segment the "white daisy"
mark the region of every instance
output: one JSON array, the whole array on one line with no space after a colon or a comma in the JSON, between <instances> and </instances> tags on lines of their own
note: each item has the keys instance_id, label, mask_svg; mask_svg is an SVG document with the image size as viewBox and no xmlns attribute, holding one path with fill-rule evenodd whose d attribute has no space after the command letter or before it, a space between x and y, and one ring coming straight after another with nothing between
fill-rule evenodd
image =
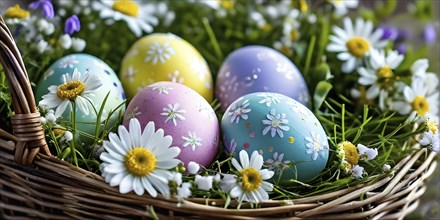
<instances>
[{"instance_id":1,"label":"white daisy","mask_svg":"<svg viewBox=\"0 0 440 220\"><path fill-rule=\"evenodd\" d=\"M103 0L99 1L93 1L93 9L100 12L99 16L103 19L112 19L116 21L122 20L126 22L131 31L135 34L136 37L140 37L143 31L149 33L153 31L153 26L158 25L158 19L152 15L155 9L147 4L142 4L138 1L128 0Z\"/></svg>"},{"instance_id":2,"label":"white daisy","mask_svg":"<svg viewBox=\"0 0 440 220\"><path fill-rule=\"evenodd\" d=\"M50 92L47 94L42 96L42 99L39 103L39 105L44 105L50 108L58 107L57 108L54 115L58 117L62 115L67 107L73 101L78 107L85 115L89 114L89 107L90 98L94 96L94 91L98 89L102 84L101 79L94 75L87 73L83 75L75 68L71 77L69 73L63 74L63 84L59 85L53 85L48 88Z\"/></svg>"},{"instance_id":3,"label":"white daisy","mask_svg":"<svg viewBox=\"0 0 440 220\"><path fill-rule=\"evenodd\" d=\"M156 65L159 61L162 63L166 63L166 60L170 59L175 53L175 49L171 47L169 42L165 42L161 44L158 42L154 42L146 52L146 56L144 60L146 62L150 62L154 65Z\"/></svg>"},{"instance_id":4,"label":"white daisy","mask_svg":"<svg viewBox=\"0 0 440 220\"><path fill-rule=\"evenodd\" d=\"M410 118L412 118L416 115L420 116L420 119L423 120L429 118L436 119L438 114L438 103L439 94L440 93L436 92L430 95L426 94L428 89L424 84L424 80L420 79L416 79L412 81L411 87L406 86L403 91L405 101L397 101L393 103L396 111L403 115L410 114Z\"/></svg>"},{"instance_id":5,"label":"white daisy","mask_svg":"<svg viewBox=\"0 0 440 220\"><path fill-rule=\"evenodd\" d=\"M348 9L353 9L358 7L359 1L360 0L327 0L334 6L335 10L335 14L339 16L344 15L347 13Z\"/></svg>"},{"instance_id":6,"label":"white daisy","mask_svg":"<svg viewBox=\"0 0 440 220\"><path fill-rule=\"evenodd\" d=\"M281 98L280 95L273 93L263 93L256 96L260 97L264 97L259 101L260 104L264 104L268 107L270 107L272 103L280 103Z\"/></svg>"},{"instance_id":7,"label":"white daisy","mask_svg":"<svg viewBox=\"0 0 440 220\"><path fill-rule=\"evenodd\" d=\"M232 124L235 120L235 123L238 123L241 117L243 120L247 120L248 118L248 117L247 113L251 112L251 109L247 108L250 105L249 100L245 100L245 101L238 105L237 103L233 104L228 113L228 114L230 117L230 121Z\"/></svg>"},{"instance_id":8,"label":"white daisy","mask_svg":"<svg viewBox=\"0 0 440 220\"><path fill-rule=\"evenodd\" d=\"M119 191L124 194L133 190L137 195L143 195L146 190L151 196L156 197L159 191L163 196L168 197L170 193L168 183L170 178L172 178L172 173L168 170L177 166L181 161L175 158L180 152L179 147L170 147L172 140L172 136L164 136L164 132L161 128L156 131L153 121L148 123L142 133L140 124L137 119L131 119L129 123L129 131L123 126L119 126L118 132L120 137L114 133L109 133L109 141L104 141L104 147L106 151L99 156L103 162L102 167L102 174L105 178L106 182L113 186L119 186Z\"/></svg>"},{"instance_id":9,"label":"white daisy","mask_svg":"<svg viewBox=\"0 0 440 220\"><path fill-rule=\"evenodd\" d=\"M238 198L239 204L243 201L247 201L255 203L269 199L268 192L273 191L273 185L265 180L271 179L275 172L265 169L261 169L263 165L263 157L256 150L252 154L250 160L248 154L245 150L241 150L239 154L240 159L240 163L234 158L232 158L232 163L235 169L239 172L239 176L231 175L225 175L220 185L222 190L229 193L233 198Z\"/></svg>"},{"instance_id":10,"label":"white daisy","mask_svg":"<svg viewBox=\"0 0 440 220\"><path fill-rule=\"evenodd\" d=\"M404 56L398 53L398 51L389 51L387 55L385 55L385 51L381 50L375 50L371 50L369 65L370 63L369 68L361 67L357 70L360 75L358 82L362 85L366 86L370 86L366 94L366 98L371 100L375 98L379 95L381 91L387 92L393 89L395 84L395 76L393 70L397 68L403 60Z\"/></svg>"},{"instance_id":11,"label":"white daisy","mask_svg":"<svg viewBox=\"0 0 440 220\"><path fill-rule=\"evenodd\" d=\"M364 168L362 166L356 165L355 165L352 170L352 177L356 179L362 178L364 173Z\"/></svg>"},{"instance_id":12,"label":"white daisy","mask_svg":"<svg viewBox=\"0 0 440 220\"><path fill-rule=\"evenodd\" d=\"M312 135L304 138L308 143L307 142L306 147L308 148L306 151L307 154L312 154L312 160L316 160L318 157L318 155L321 155L322 158L328 150L329 149L328 144L326 140L321 140L321 136L313 131L310 134Z\"/></svg>"},{"instance_id":13,"label":"white daisy","mask_svg":"<svg viewBox=\"0 0 440 220\"><path fill-rule=\"evenodd\" d=\"M269 132L270 129L271 133L271 137L275 137L277 133L279 137L283 138L283 131L289 131L289 127L285 124L288 124L289 122L286 118L286 114L284 113L276 114L275 109L271 109L269 114L265 115L267 119L262 120L263 125L268 125L263 129L262 134L265 135Z\"/></svg>"},{"instance_id":14,"label":"white daisy","mask_svg":"<svg viewBox=\"0 0 440 220\"><path fill-rule=\"evenodd\" d=\"M374 159L378 154L377 149L372 149L365 146L361 144L358 144L357 147L349 141L343 141L337 145L337 156L340 160L340 167L346 174L350 174L357 178L361 178L363 173L363 166L358 165L359 161L366 161Z\"/></svg>"},{"instance_id":15,"label":"white daisy","mask_svg":"<svg viewBox=\"0 0 440 220\"><path fill-rule=\"evenodd\" d=\"M339 52L338 59L344 62L342 66L342 72L347 73L351 72L360 66L363 57L367 56L372 48L384 48L388 42L380 39L382 35L382 30L378 29L373 32L373 23L370 21L365 21L358 17L354 26L350 18L344 18L343 21L345 30L335 26L333 28L334 35L330 36L330 42L326 49L331 52Z\"/></svg>"},{"instance_id":16,"label":"white daisy","mask_svg":"<svg viewBox=\"0 0 440 220\"><path fill-rule=\"evenodd\" d=\"M211 176L206 176L196 175L195 178L194 182L197 186L197 188L201 190L208 191L212 188L213 178L215 177Z\"/></svg>"},{"instance_id":17,"label":"white daisy","mask_svg":"<svg viewBox=\"0 0 440 220\"><path fill-rule=\"evenodd\" d=\"M419 142L421 146L429 147L432 151L439 152L440 146L440 137L439 133L433 133L432 131L428 131L423 133Z\"/></svg>"},{"instance_id":18,"label":"white daisy","mask_svg":"<svg viewBox=\"0 0 440 220\"><path fill-rule=\"evenodd\" d=\"M375 147L375 149L369 148L362 144L358 144L357 147L360 159L363 160L368 161L373 159L378 155L378 151Z\"/></svg>"},{"instance_id":19,"label":"white daisy","mask_svg":"<svg viewBox=\"0 0 440 220\"><path fill-rule=\"evenodd\" d=\"M414 62L411 67L410 70L412 74L412 80L421 79L424 81L425 86L427 89L427 94L430 95L438 91L437 88L439 84L439 79L436 73L427 72L427 71L429 67L429 61L426 59L419 59Z\"/></svg>"},{"instance_id":20,"label":"white daisy","mask_svg":"<svg viewBox=\"0 0 440 220\"><path fill-rule=\"evenodd\" d=\"M188 147L186 146L191 145L192 151L195 151L196 147L198 147L202 146L201 142L202 140L201 138L197 136L195 131L193 132L188 131L188 137L182 136L183 141L184 139L183 147Z\"/></svg>"},{"instance_id":21,"label":"white daisy","mask_svg":"<svg viewBox=\"0 0 440 220\"><path fill-rule=\"evenodd\" d=\"M169 94L169 91L174 89L171 87L170 87L163 85L158 85L160 86L155 86L151 89L154 91L156 91L160 94Z\"/></svg>"},{"instance_id":22,"label":"white daisy","mask_svg":"<svg viewBox=\"0 0 440 220\"><path fill-rule=\"evenodd\" d=\"M177 187L177 193L176 198L178 199L182 199L190 197L192 193L191 188L191 183L185 182L186 183L181 183L183 184L179 187Z\"/></svg>"},{"instance_id":23,"label":"white daisy","mask_svg":"<svg viewBox=\"0 0 440 220\"><path fill-rule=\"evenodd\" d=\"M172 120L173 124L177 127L177 123L176 119L178 119L182 121L185 120L184 114L186 113L186 110L182 109L179 109L180 104L178 103L177 103L173 105L172 104L168 104L168 107L163 109L164 112L161 113L161 115L166 116L165 123L166 123L170 120Z\"/></svg>"}]
</instances>

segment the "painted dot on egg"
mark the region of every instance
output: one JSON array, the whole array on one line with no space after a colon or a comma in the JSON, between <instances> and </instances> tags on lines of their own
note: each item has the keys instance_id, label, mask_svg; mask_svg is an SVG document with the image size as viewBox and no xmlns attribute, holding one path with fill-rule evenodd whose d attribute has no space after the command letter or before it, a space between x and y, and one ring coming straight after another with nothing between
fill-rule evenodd
<instances>
[{"instance_id":1,"label":"painted dot on egg","mask_svg":"<svg viewBox=\"0 0 440 220\"><path fill-rule=\"evenodd\" d=\"M310 180L319 174L325 168L329 154L329 146L325 132L318 120L310 110L300 103L282 94L256 92L241 97L232 103L226 110L221 122L221 128L224 136L223 141L228 152L234 154L237 159L239 150L246 150L249 154L256 150L268 149L262 152L265 166L275 171L277 177L282 173L282 179L287 180L295 177L301 181L306 181ZM252 132L242 127L250 127L252 124ZM238 122L230 119L240 117ZM247 105L241 105L245 99ZM246 112L246 116L242 117L244 112ZM293 112L291 106L295 107ZM256 135L251 135L253 131ZM231 147L233 141L233 147Z\"/></svg>"},{"instance_id":2,"label":"painted dot on egg","mask_svg":"<svg viewBox=\"0 0 440 220\"><path fill-rule=\"evenodd\" d=\"M172 34L155 33L141 38L134 43L123 59L121 67L120 76L123 85L126 90L127 97L130 99L141 89L156 82L163 81L169 81L183 84L191 88L204 97L208 102L212 101L213 95L212 87L213 82L211 73L206 61L194 47L186 41Z\"/></svg>"},{"instance_id":3,"label":"painted dot on egg","mask_svg":"<svg viewBox=\"0 0 440 220\"><path fill-rule=\"evenodd\" d=\"M217 75L215 91L216 95L220 102L223 111L234 101L238 98L244 95L255 92L273 92L283 94L296 100L305 105L308 105L310 98L308 91L307 85L298 69L289 59L279 52L271 48L263 46L247 46L238 49L229 54L223 63Z\"/></svg>"}]
</instances>

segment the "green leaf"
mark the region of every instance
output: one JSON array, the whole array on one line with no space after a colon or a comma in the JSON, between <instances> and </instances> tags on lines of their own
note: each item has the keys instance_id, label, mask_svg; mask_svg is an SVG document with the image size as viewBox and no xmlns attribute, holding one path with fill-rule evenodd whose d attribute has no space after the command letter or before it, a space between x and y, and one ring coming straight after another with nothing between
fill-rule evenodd
<instances>
[{"instance_id":1,"label":"green leaf","mask_svg":"<svg viewBox=\"0 0 440 220\"><path fill-rule=\"evenodd\" d=\"M313 98L314 108L316 110L318 110L321 106L326 98L329 92L333 87L330 83L325 81L320 81L316 87Z\"/></svg>"}]
</instances>

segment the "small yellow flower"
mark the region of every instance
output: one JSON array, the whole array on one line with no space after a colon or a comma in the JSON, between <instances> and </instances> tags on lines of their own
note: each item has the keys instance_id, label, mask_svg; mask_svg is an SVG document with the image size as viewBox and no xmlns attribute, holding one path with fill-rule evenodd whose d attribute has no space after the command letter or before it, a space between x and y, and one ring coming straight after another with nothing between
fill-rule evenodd
<instances>
[{"instance_id":1,"label":"small yellow flower","mask_svg":"<svg viewBox=\"0 0 440 220\"><path fill-rule=\"evenodd\" d=\"M29 17L30 14L29 11L22 9L17 3L15 6L8 8L4 14L4 17L7 18L14 18L23 19Z\"/></svg>"},{"instance_id":2,"label":"small yellow flower","mask_svg":"<svg viewBox=\"0 0 440 220\"><path fill-rule=\"evenodd\" d=\"M65 134L65 130L64 129L56 128L52 130L54 134L56 137L60 137L64 135Z\"/></svg>"},{"instance_id":3,"label":"small yellow flower","mask_svg":"<svg viewBox=\"0 0 440 220\"><path fill-rule=\"evenodd\" d=\"M438 123L436 121L430 120L428 120L426 121L427 129L430 131L434 134L436 134L438 131Z\"/></svg>"}]
</instances>

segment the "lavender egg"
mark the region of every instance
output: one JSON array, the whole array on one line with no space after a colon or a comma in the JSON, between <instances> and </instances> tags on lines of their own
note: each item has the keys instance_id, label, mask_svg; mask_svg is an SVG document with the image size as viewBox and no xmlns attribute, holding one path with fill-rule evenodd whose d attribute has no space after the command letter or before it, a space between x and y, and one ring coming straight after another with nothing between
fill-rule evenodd
<instances>
[{"instance_id":1,"label":"lavender egg","mask_svg":"<svg viewBox=\"0 0 440 220\"><path fill-rule=\"evenodd\" d=\"M285 56L279 52L271 48L263 46L247 46L236 50L229 55L223 63L217 76L216 87L215 93L221 104L221 108L224 112L228 106L236 99L244 95L255 92L273 92L282 94L292 98L304 105L308 105L310 97L306 83L297 67Z\"/></svg>"},{"instance_id":2,"label":"lavender egg","mask_svg":"<svg viewBox=\"0 0 440 220\"><path fill-rule=\"evenodd\" d=\"M123 124L128 128L129 120L136 117L139 121L142 129L152 120L155 124L156 129L163 128L165 135L171 135L173 139L172 146L180 147L181 151L177 158L181 160L186 167L189 162L193 161L207 168L214 159L218 150L219 129L219 124L214 111L208 102L199 94L190 88L184 85L172 82L157 82L146 87L136 94L129 104L126 111Z\"/></svg>"}]
</instances>

